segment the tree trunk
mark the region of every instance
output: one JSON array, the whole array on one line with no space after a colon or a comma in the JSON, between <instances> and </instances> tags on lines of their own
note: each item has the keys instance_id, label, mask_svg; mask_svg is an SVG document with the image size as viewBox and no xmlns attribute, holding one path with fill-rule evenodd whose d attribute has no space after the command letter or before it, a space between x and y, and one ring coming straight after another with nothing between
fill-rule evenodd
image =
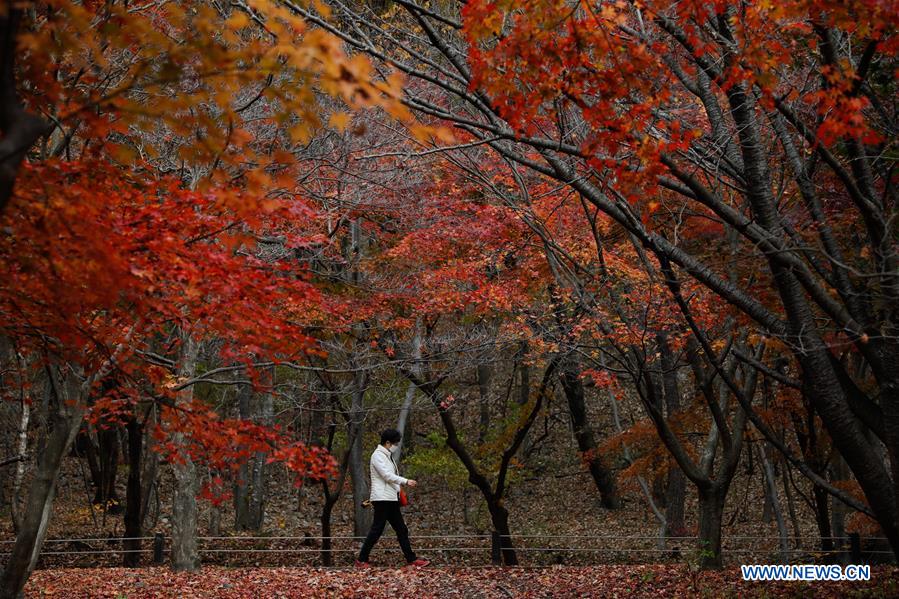
<instances>
[{"instance_id":1,"label":"tree trunk","mask_svg":"<svg viewBox=\"0 0 899 599\"><path fill-rule=\"evenodd\" d=\"M12 196L20 165L33 145L41 136L49 134L54 128L47 121L25 109L19 96L15 79L18 68L14 65L20 53L17 43L20 22L22 18L23 9L29 5L10 2L5 2L0 17L0 76L2 80L0 87L0 130L4 131L0 143L0 215L4 212Z\"/></svg>"},{"instance_id":2,"label":"tree trunk","mask_svg":"<svg viewBox=\"0 0 899 599\"><path fill-rule=\"evenodd\" d=\"M619 507L615 478L611 472L604 464L598 452L594 435L587 418L584 388L580 379L576 363L570 361L562 370L560 378L567 401L575 438L580 452L585 455L589 471L600 496L603 507L613 509Z\"/></svg>"},{"instance_id":3,"label":"tree trunk","mask_svg":"<svg viewBox=\"0 0 899 599\"><path fill-rule=\"evenodd\" d=\"M665 495L665 537L683 536L685 529L685 514L686 478L682 470L673 459L669 458ZM675 417L681 408L681 391L678 379L678 366L667 337L664 333L658 333L657 338L661 356L663 389L665 408L669 420Z\"/></svg>"},{"instance_id":4,"label":"tree trunk","mask_svg":"<svg viewBox=\"0 0 899 599\"><path fill-rule=\"evenodd\" d=\"M834 550L833 539L833 534L830 526L829 501L829 496L825 489L817 485L813 485L813 491L814 505L816 522L818 526L821 543L821 549L825 552L830 552Z\"/></svg>"},{"instance_id":5,"label":"tree trunk","mask_svg":"<svg viewBox=\"0 0 899 599\"><path fill-rule=\"evenodd\" d=\"M333 557L331 533L331 518L334 507L340 496L342 489L338 488L336 492L332 495L326 491L325 498L321 514L321 527L322 535L321 558L322 566L329 567L333 565ZM327 485L328 481L323 481L322 484Z\"/></svg>"},{"instance_id":6,"label":"tree trunk","mask_svg":"<svg viewBox=\"0 0 899 599\"><path fill-rule=\"evenodd\" d=\"M510 460L521 446L540 409L547 394L550 381L555 377L560 357L554 357L547 366L533 404L526 418L519 426L513 439L503 452L496 483L496 490L492 490L490 481L479 470L477 465L460 439L451 414L437 390L439 383L433 383L429 372L425 374L425 381L418 386L429 398L438 411L439 416L446 432L446 444L458 457L468 472L468 478L480 491L488 506L495 531L501 535L502 560L508 565L517 564L517 559L510 536L508 524L508 513L502 502Z\"/></svg>"},{"instance_id":7,"label":"tree trunk","mask_svg":"<svg viewBox=\"0 0 899 599\"><path fill-rule=\"evenodd\" d=\"M353 490L354 514L354 536L360 537L366 535L372 523L373 514L362 506L362 502L368 498L370 488L367 481L367 462L363 457L364 409L364 399L369 380L368 374L362 370L357 370L353 376L353 391L351 401L350 417L347 424L349 449L349 468ZM350 254L347 258L350 265L350 279L354 284L360 282L359 261L364 257L367 246L365 237L359 218L351 220L350 231ZM359 324L352 326L357 339L361 339L366 335ZM355 359L350 359L350 367L356 367ZM343 493L342 487L336 492Z\"/></svg>"},{"instance_id":8,"label":"tree trunk","mask_svg":"<svg viewBox=\"0 0 899 599\"><path fill-rule=\"evenodd\" d=\"M769 524L774 518L772 499L772 496L770 492L769 485L766 478L762 478L764 482L763 487L763 502L761 518L762 523Z\"/></svg>"},{"instance_id":9,"label":"tree trunk","mask_svg":"<svg viewBox=\"0 0 899 599\"><path fill-rule=\"evenodd\" d=\"M147 518L154 490L157 483L158 461L158 455L153 449L154 438L151 433L156 423L156 406L151 406L149 414L143 427L144 431L144 440L143 463L141 467L141 478L140 523L141 529L147 529Z\"/></svg>"},{"instance_id":10,"label":"tree trunk","mask_svg":"<svg viewBox=\"0 0 899 599\"><path fill-rule=\"evenodd\" d=\"M30 485L21 525L0 581L0 599L12 599L20 596L27 580L36 565L46 533L56 492L57 481L63 458L69 451L75 436L80 428L84 412L84 403L79 384L74 375L69 372L62 381L53 380L50 384L56 399L55 408L49 418L50 431L43 447L39 452L33 478ZM50 377L56 378L55 368L48 368Z\"/></svg>"},{"instance_id":11,"label":"tree trunk","mask_svg":"<svg viewBox=\"0 0 899 599\"><path fill-rule=\"evenodd\" d=\"M197 545L198 509L196 496L198 491L196 466L188 455L182 455L183 463L173 463L175 486L172 509L172 535L171 566L174 571L195 571L201 566ZM194 372L198 353L198 343L185 332L182 336L182 356L178 374L180 378L186 379L192 376ZM193 399L193 386L180 390L176 399L177 405L187 407ZM177 446L184 443L183 433L178 433L173 436L173 441Z\"/></svg>"},{"instance_id":12,"label":"tree trunk","mask_svg":"<svg viewBox=\"0 0 899 599\"><path fill-rule=\"evenodd\" d=\"M248 523L251 530L260 531L264 525L265 508L269 470L266 466L267 453L259 452L254 457L252 469L252 486L249 499L249 518ZM261 396L257 421L266 426L271 426L274 415L273 397L271 393L265 393Z\"/></svg>"},{"instance_id":13,"label":"tree trunk","mask_svg":"<svg viewBox=\"0 0 899 599\"><path fill-rule=\"evenodd\" d=\"M493 501L489 501L488 507L494 529L500 536L500 542L501 556L503 565L511 566L518 565L517 555L511 537L510 529L508 523L508 511L499 502Z\"/></svg>"},{"instance_id":14,"label":"tree trunk","mask_svg":"<svg viewBox=\"0 0 899 599\"><path fill-rule=\"evenodd\" d=\"M527 404L530 398L530 367L525 361L529 349L527 341L521 341L515 358L519 369L519 382L517 404L523 405Z\"/></svg>"},{"instance_id":15,"label":"tree trunk","mask_svg":"<svg viewBox=\"0 0 899 599\"><path fill-rule=\"evenodd\" d=\"M234 498L235 530L247 530L249 518L249 460L240 464L237 479L234 484ZM238 390L238 415L241 420L251 420L251 402L253 391L251 385L241 385Z\"/></svg>"},{"instance_id":16,"label":"tree trunk","mask_svg":"<svg viewBox=\"0 0 899 599\"><path fill-rule=\"evenodd\" d=\"M876 459L876 452L865 436L866 425L851 409L849 399L831 360L832 356L822 335L804 289L792 268L780 261L780 252L766 250L766 257L787 321L793 352L802 369L803 392L810 398L833 441L857 479L895 555L899 557L899 428L899 409L896 388L881 388L885 441L891 457L889 466ZM757 118L755 98L744 84L737 84L727 90L730 112L737 127L744 166L743 178L747 183L745 195L755 220L775 239L783 234L782 220L773 191L772 180Z\"/></svg>"},{"instance_id":17,"label":"tree trunk","mask_svg":"<svg viewBox=\"0 0 899 599\"><path fill-rule=\"evenodd\" d=\"M801 530L795 507L795 503L792 492L790 480L791 476L788 463L786 463L782 482L787 502L788 511L790 518L794 541L793 545L796 549L800 547Z\"/></svg>"},{"instance_id":18,"label":"tree trunk","mask_svg":"<svg viewBox=\"0 0 899 599\"><path fill-rule=\"evenodd\" d=\"M637 474L636 478L643 494L652 512L660 525L660 536L658 544L659 549L664 549L665 543L667 524L666 516L661 511L652 496L650 486L642 475ZM625 431L622 425L618 405L618 401L614 393L611 388L607 388L606 392L615 432L619 435L623 435ZM633 465L634 460L627 443L622 443L622 454L628 466ZM600 367L605 370L605 361L600 353Z\"/></svg>"},{"instance_id":19,"label":"tree trunk","mask_svg":"<svg viewBox=\"0 0 899 599\"><path fill-rule=\"evenodd\" d=\"M209 508L208 525L208 532L209 536L216 537L220 536L221 532L221 509L218 504L212 503Z\"/></svg>"},{"instance_id":20,"label":"tree trunk","mask_svg":"<svg viewBox=\"0 0 899 599\"><path fill-rule=\"evenodd\" d=\"M473 526L472 512L469 506L469 487L465 485L462 489L462 509L463 523L467 526Z\"/></svg>"},{"instance_id":21,"label":"tree trunk","mask_svg":"<svg viewBox=\"0 0 899 599\"><path fill-rule=\"evenodd\" d=\"M478 444L482 444L485 440L490 423L489 389L492 376L492 368L490 364L479 364L476 371L479 395L479 417Z\"/></svg>"},{"instance_id":22,"label":"tree trunk","mask_svg":"<svg viewBox=\"0 0 899 599\"><path fill-rule=\"evenodd\" d=\"M364 397L368 379L367 374L358 371L354 376L355 380L355 388L353 392L350 419L348 426L348 439L350 443L350 471L352 482L354 506L354 536L361 537L366 535L371 526L373 516L372 511L362 506L362 502L368 498L370 489L366 476L367 464L363 454L364 410Z\"/></svg>"},{"instance_id":23,"label":"tree trunk","mask_svg":"<svg viewBox=\"0 0 899 599\"><path fill-rule=\"evenodd\" d=\"M13 524L15 533L18 534L21 527L22 519L20 496L20 491L25 472L26 461L24 457L27 451L28 429L30 418L30 404L23 400L20 404L21 413L18 432L17 445L17 454L23 457L16 464L14 477L11 491L10 504Z\"/></svg>"},{"instance_id":24,"label":"tree trunk","mask_svg":"<svg viewBox=\"0 0 899 599\"><path fill-rule=\"evenodd\" d=\"M878 519L886 535L890 540L895 557L899 559L899 459L899 371L899 345L895 341L896 320L894 319L891 327L892 337L890 341L878 341L877 345L883 348L879 353L882 366L876 370L885 371L877 377L880 384L880 392L881 402L884 419L884 443L889 453L889 461L893 487L894 509L891 520L887 524L891 530L884 529L884 523ZM895 242L890 253L895 254ZM884 331L886 337L891 334Z\"/></svg>"},{"instance_id":25,"label":"tree trunk","mask_svg":"<svg viewBox=\"0 0 899 599\"><path fill-rule=\"evenodd\" d=\"M411 426L408 427L412 404L418 387L410 380L406 393L398 418L397 429L402 434L402 439L395 453L395 462L399 465L404 450L407 446L407 439L411 439L411 434L407 433L407 427L411 430ZM412 342L413 346L412 351L413 360L412 371L418 376L420 376L420 370L418 367L418 362L421 358L422 328L421 318L416 321L416 327Z\"/></svg>"},{"instance_id":26,"label":"tree trunk","mask_svg":"<svg viewBox=\"0 0 899 599\"><path fill-rule=\"evenodd\" d=\"M654 500L661 508L665 508L667 504L667 473L657 471L654 474L651 481L651 492Z\"/></svg>"},{"instance_id":27,"label":"tree trunk","mask_svg":"<svg viewBox=\"0 0 899 599\"><path fill-rule=\"evenodd\" d=\"M264 522L264 512L267 489L268 470L265 463L268 454L259 452L244 464L241 465L238 480L235 484L234 494L235 514L235 527L239 530L261 531ZM252 405L253 391L249 386L242 386L238 400L240 419L253 421L270 426L273 418L273 398L269 392L256 397L257 406Z\"/></svg>"},{"instance_id":28,"label":"tree trunk","mask_svg":"<svg viewBox=\"0 0 899 599\"><path fill-rule=\"evenodd\" d=\"M834 549L839 552L845 547L844 539L846 536L845 519L849 512L848 507L841 501L835 497L831 497L831 533L834 538ZM834 458L834 463L832 467L832 477L834 481L847 480L850 476L844 460L837 454Z\"/></svg>"},{"instance_id":29,"label":"tree trunk","mask_svg":"<svg viewBox=\"0 0 899 599\"><path fill-rule=\"evenodd\" d=\"M397 429L400 433L402 437L401 441L395 452L395 461L399 464L403 453L411 439L411 425L410 418L412 405L417 389L416 385L411 382L408 385L404 400L399 413L397 424Z\"/></svg>"},{"instance_id":30,"label":"tree trunk","mask_svg":"<svg viewBox=\"0 0 899 599\"><path fill-rule=\"evenodd\" d=\"M665 534L666 538L685 536L685 511L686 479L683 472L676 463L671 463L668 472L666 488L665 515Z\"/></svg>"},{"instance_id":31,"label":"tree trunk","mask_svg":"<svg viewBox=\"0 0 899 599\"><path fill-rule=\"evenodd\" d=\"M766 446L759 447L759 453L762 464L764 474L766 503L769 505L773 518L776 522L778 528L782 563L788 563L790 547L789 549L788 533L777 491L776 478L773 466L767 454Z\"/></svg>"},{"instance_id":32,"label":"tree trunk","mask_svg":"<svg viewBox=\"0 0 899 599\"><path fill-rule=\"evenodd\" d=\"M97 427L97 431L99 466L99 479L94 500L94 505L100 505L103 510L114 514L119 513L119 501L116 490L116 482L119 458L119 435L118 426L110 423L103 419Z\"/></svg>"},{"instance_id":33,"label":"tree trunk","mask_svg":"<svg viewBox=\"0 0 899 599\"><path fill-rule=\"evenodd\" d=\"M322 434L324 427L325 402L322 401L315 378L310 381L310 394L309 401L310 413L308 421L309 423L305 439L301 435L300 426L296 429L298 441L303 441L309 444L323 445ZM297 499L295 511L301 512L307 493L306 479L304 475L301 486L297 490ZM302 414L298 417L302 419Z\"/></svg>"},{"instance_id":34,"label":"tree trunk","mask_svg":"<svg viewBox=\"0 0 899 599\"><path fill-rule=\"evenodd\" d=\"M518 361L520 375L517 402L519 406L525 406L530 399L530 365L525 362L529 349L527 341L521 341L516 361ZM532 440L529 433L524 440L522 451L524 456L530 455L532 448Z\"/></svg>"},{"instance_id":35,"label":"tree trunk","mask_svg":"<svg viewBox=\"0 0 899 599\"><path fill-rule=\"evenodd\" d=\"M137 413L126 422L126 427L128 439L128 455L129 467L126 494L126 502L124 518L125 535L123 562L124 567L137 567L140 563L141 536L143 531L141 519L141 508L142 492L141 469L143 442L143 426L139 419Z\"/></svg>"},{"instance_id":36,"label":"tree trunk","mask_svg":"<svg viewBox=\"0 0 899 599\"><path fill-rule=\"evenodd\" d=\"M699 533L698 540L699 564L702 569L720 569L723 565L721 538L721 530L724 506L726 498L726 490L722 490L719 486L714 484L703 488L699 488Z\"/></svg>"},{"instance_id":37,"label":"tree trunk","mask_svg":"<svg viewBox=\"0 0 899 599\"><path fill-rule=\"evenodd\" d=\"M102 476L99 461L99 451L96 443L94 443L93 436L90 424L85 422L76 437L74 444L74 453L80 457L83 456L88 466L95 495L93 503L97 504L97 498L100 494L100 490L102 487Z\"/></svg>"}]
</instances>

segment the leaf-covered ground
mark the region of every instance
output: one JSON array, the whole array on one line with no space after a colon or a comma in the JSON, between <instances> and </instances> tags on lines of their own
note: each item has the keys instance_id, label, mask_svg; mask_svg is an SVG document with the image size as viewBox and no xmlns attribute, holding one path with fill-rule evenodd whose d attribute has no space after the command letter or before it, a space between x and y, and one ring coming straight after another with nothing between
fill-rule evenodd
<instances>
[{"instance_id":1,"label":"leaf-covered ground","mask_svg":"<svg viewBox=\"0 0 899 599\"><path fill-rule=\"evenodd\" d=\"M899 568L875 568L870 582L775 583L743 582L736 568L712 573L694 571L684 566L645 565L640 566L555 567L543 568L373 568L369 570L308 568L237 568L205 567L197 573L176 573L161 567L134 569L113 568L40 570L35 572L26 589L27 597L112 597L116 598L147 597L173 598L206 597L240 598L247 597L411 597L507 598L512 597L625 597L629 599L676 597L899 597Z\"/></svg>"}]
</instances>

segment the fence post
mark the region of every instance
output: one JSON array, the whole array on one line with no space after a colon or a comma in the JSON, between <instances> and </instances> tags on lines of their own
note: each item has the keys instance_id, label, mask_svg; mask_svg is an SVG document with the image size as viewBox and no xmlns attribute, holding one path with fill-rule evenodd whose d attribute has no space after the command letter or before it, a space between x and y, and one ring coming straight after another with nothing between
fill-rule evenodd
<instances>
[{"instance_id":1,"label":"fence post","mask_svg":"<svg viewBox=\"0 0 899 599\"><path fill-rule=\"evenodd\" d=\"M502 559L500 538L500 534L494 530L491 535L491 561L493 565L502 565Z\"/></svg>"},{"instance_id":2,"label":"fence post","mask_svg":"<svg viewBox=\"0 0 899 599\"><path fill-rule=\"evenodd\" d=\"M850 563L855 564L859 564L863 563L862 560L860 534L855 532L849 534L850 548Z\"/></svg>"},{"instance_id":3,"label":"fence post","mask_svg":"<svg viewBox=\"0 0 899 599\"><path fill-rule=\"evenodd\" d=\"M156 533L154 537L153 546L153 564L163 564L164 535L161 533Z\"/></svg>"}]
</instances>

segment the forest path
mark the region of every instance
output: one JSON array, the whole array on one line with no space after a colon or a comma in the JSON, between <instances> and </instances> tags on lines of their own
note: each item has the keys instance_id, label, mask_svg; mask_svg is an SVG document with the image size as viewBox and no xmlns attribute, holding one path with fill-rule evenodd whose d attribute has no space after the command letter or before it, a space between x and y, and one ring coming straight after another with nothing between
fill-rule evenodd
<instances>
[{"instance_id":1,"label":"forest path","mask_svg":"<svg viewBox=\"0 0 899 599\"><path fill-rule=\"evenodd\" d=\"M586 567L505 568L499 567L467 568L448 567L416 568L376 567L366 570L347 568L228 568L208 566L195 573L176 573L165 567L131 569L113 568L57 569L35 571L26 588L26 597L142 597L229 597L416 597L507 598L512 597L625 597L632 599L647 597L886 597L899 595L899 567L876 567L869 582L774 583L742 582L738 567L715 572L701 572L684 565L623 565Z\"/></svg>"}]
</instances>

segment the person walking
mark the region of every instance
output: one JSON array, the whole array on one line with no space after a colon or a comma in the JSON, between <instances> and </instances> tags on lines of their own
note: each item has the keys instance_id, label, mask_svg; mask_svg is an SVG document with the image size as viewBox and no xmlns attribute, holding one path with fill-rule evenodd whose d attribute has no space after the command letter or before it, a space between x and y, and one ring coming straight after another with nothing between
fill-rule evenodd
<instances>
[{"instance_id":1,"label":"person walking","mask_svg":"<svg viewBox=\"0 0 899 599\"><path fill-rule=\"evenodd\" d=\"M371 567L369 560L370 552L384 531L385 525L388 521L396 533L401 548L407 563L414 566L429 566L429 560L417 557L411 546L407 528L400 509L399 494L401 485L416 486L417 481L399 476L397 467L393 459L391 450L398 446L402 438L401 433L394 429L386 429L381 434L381 441L372 454L370 460L371 485L370 502L374 509L374 516L371 528L361 547L360 553L355 563L356 568L364 568Z\"/></svg>"}]
</instances>

